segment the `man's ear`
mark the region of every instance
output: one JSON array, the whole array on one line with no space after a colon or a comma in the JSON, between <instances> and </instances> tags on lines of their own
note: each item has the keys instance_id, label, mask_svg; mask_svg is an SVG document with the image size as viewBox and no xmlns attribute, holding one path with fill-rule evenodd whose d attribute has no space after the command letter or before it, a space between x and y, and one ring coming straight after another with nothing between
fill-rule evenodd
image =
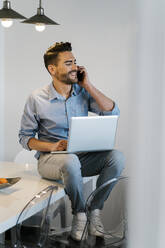
<instances>
[{"instance_id":1,"label":"man's ear","mask_svg":"<svg viewBox=\"0 0 165 248\"><path fill-rule=\"evenodd\" d=\"M48 64L48 70L51 75L54 75L56 71L56 66L50 64L49 66Z\"/></svg>"}]
</instances>

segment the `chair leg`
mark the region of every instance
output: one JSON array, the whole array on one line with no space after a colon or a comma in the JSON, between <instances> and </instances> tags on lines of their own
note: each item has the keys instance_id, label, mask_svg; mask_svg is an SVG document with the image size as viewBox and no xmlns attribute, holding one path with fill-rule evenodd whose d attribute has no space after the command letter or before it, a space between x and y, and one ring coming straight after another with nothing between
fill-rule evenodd
<instances>
[{"instance_id":1,"label":"chair leg","mask_svg":"<svg viewBox=\"0 0 165 248\"><path fill-rule=\"evenodd\" d=\"M60 231L61 233L65 232L66 228L66 199L65 197L61 199L60 200L54 211L53 209L53 213L52 217L54 220L59 213L60 222L59 225L61 230ZM56 228L52 227L54 228L51 228L51 235L52 233L57 231Z\"/></svg>"},{"instance_id":2,"label":"chair leg","mask_svg":"<svg viewBox=\"0 0 165 248\"><path fill-rule=\"evenodd\" d=\"M88 219L85 225L81 239L81 243L82 241L87 239L88 229L89 221Z\"/></svg>"}]
</instances>

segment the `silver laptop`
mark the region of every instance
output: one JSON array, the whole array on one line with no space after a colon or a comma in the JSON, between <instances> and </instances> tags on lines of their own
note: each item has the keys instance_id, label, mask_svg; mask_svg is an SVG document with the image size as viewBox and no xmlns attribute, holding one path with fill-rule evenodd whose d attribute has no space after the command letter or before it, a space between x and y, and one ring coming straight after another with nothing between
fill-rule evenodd
<instances>
[{"instance_id":1,"label":"silver laptop","mask_svg":"<svg viewBox=\"0 0 165 248\"><path fill-rule=\"evenodd\" d=\"M100 151L104 151L113 149L115 142L116 130L117 128L118 116L98 116L76 117L72 117L70 121L69 132L67 151L55 151L51 153L68 153L83 152Z\"/></svg>"}]
</instances>

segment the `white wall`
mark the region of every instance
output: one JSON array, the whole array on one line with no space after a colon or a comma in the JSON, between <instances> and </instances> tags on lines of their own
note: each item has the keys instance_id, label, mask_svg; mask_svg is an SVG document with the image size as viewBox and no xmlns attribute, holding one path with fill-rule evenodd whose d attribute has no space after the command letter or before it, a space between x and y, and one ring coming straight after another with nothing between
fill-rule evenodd
<instances>
[{"instance_id":1,"label":"white wall","mask_svg":"<svg viewBox=\"0 0 165 248\"><path fill-rule=\"evenodd\" d=\"M164 152L165 148L164 139L164 125L165 110L164 99L165 95L164 86L164 75L165 69L164 65L165 49L164 41L165 27L165 2L161 0L139 0L136 7L137 11L137 23L138 27L137 44L135 51L134 70L134 74L133 78L134 86L132 89L132 104L131 113L132 119L130 123L130 134L128 138L130 143L130 152L132 155L129 160L131 165L130 172L131 178L129 187L130 195L129 209L130 229L129 248L159 248L164 247L164 225L165 221L164 208L164 194L164 179L165 175L164 164Z\"/></svg>"},{"instance_id":2,"label":"white wall","mask_svg":"<svg viewBox=\"0 0 165 248\"><path fill-rule=\"evenodd\" d=\"M4 35L3 30L0 26L0 159L3 160L4 158Z\"/></svg>"},{"instance_id":3,"label":"white wall","mask_svg":"<svg viewBox=\"0 0 165 248\"><path fill-rule=\"evenodd\" d=\"M45 9L45 14L61 24L60 26L48 27L45 32L41 33L36 32L33 25L21 24L17 22L9 29L5 31L5 46L4 50L5 62L5 128L4 132L5 136L5 152L4 156L5 160L12 160L15 155L21 148L18 142L17 136L24 104L27 97L31 91L48 83L50 83L51 79L44 67L42 56L46 49L56 41L71 41L78 64L85 65L87 68L92 82L110 97L117 101L121 110L121 118L119 124L117 145L127 156L128 152L126 135L129 131L127 127L129 112L129 99L131 87L131 68L135 34L135 28L133 4L131 0L107 1L105 0L101 1L97 0L93 1L77 1L73 0L67 1L43 1L43 5ZM26 1L18 0L12 1L12 7L24 15L29 17L36 13L37 3L31 0Z\"/></svg>"}]
</instances>

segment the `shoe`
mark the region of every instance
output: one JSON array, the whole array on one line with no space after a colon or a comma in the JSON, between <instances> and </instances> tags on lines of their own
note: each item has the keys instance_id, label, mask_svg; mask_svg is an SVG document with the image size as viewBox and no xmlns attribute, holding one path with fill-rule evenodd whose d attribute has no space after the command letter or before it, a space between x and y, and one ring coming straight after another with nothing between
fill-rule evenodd
<instances>
[{"instance_id":1,"label":"shoe","mask_svg":"<svg viewBox=\"0 0 165 248\"><path fill-rule=\"evenodd\" d=\"M77 240L75 241L80 241L85 227L86 223L87 220L86 215L84 212L80 212L75 215L73 215L72 226L71 235L72 239Z\"/></svg>"},{"instance_id":2,"label":"shoe","mask_svg":"<svg viewBox=\"0 0 165 248\"><path fill-rule=\"evenodd\" d=\"M100 214L100 210L98 209L94 209L96 210L91 211L90 216L90 221L89 228L88 230L90 235L100 237L102 237L103 239L104 235L104 229L101 219Z\"/></svg>"}]
</instances>

